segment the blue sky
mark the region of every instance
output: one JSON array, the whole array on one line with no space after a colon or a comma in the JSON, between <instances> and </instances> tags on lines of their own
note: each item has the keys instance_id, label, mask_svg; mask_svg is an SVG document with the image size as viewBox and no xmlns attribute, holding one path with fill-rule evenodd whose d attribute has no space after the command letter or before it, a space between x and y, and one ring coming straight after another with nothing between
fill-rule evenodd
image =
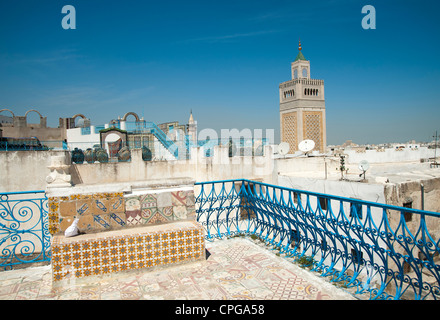
<instances>
[{"instance_id":1,"label":"blue sky","mask_svg":"<svg viewBox=\"0 0 440 320\"><path fill-rule=\"evenodd\" d=\"M95 124L99 125L132 111L155 123L171 121L187 122L191 108L200 128L275 129L276 143L279 138L279 83L290 80L290 64L298 54L298 39L301 38L304 56L311 61L311 77L325 80L325 89L328 144L339 144L349 139L360 143L405 142L409 140L430 141L435 131L440 129L440 73L439 20L440 4L436 1L378 1L364 0L304 1L160 1L44 0L0 1L0 108L9 108L17 115L24 115L27 110L34 108L47 117L49 126L58 126L58 118L83 113ZM365 30L361 28L362 7L369 4L376 8L376 30ZM76 30L64 30L61 26L63 5L73 5L76 10ZM31 113L29 117L37 123L37 114Z\"/></svg>"}]
</instances>

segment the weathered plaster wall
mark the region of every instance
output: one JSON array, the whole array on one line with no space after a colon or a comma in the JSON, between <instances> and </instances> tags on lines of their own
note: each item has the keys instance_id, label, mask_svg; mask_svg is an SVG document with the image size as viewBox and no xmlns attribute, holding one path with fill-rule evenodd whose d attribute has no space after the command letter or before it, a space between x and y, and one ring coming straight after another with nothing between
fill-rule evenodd
<instances>
[{"instance_id":1,"label":"weathered plaster wall","mask_svg":"<svg viewBox=\"0 0 440 320\"><path fill-rule=\"evenodd\" d=\"M204 157L204 148L193 148L191 160L157 161L143 161L141 150L133 150L131 154L131 161L114 163L73 164L70 169L73 185L88 185L110 183L136 182L161 179L190 178L196 181L207 181L229 179L256 179L270 183L276 182L276 165L272 156L272 148L266 145L265 156L244 156L228 157L228 146L216 146L214 150L214 155L208 158ZM52 155L59 155L64 153L70 162L70 153L65 151L22 151L12 152L0 152L0 192L9 192L35 190L43 190L47 188L46 178L50 172L48 168Z\"/></svg>"},{"instance_id":2,"label":"weathered plaster wall","mask_svg":"<svg viewBox=\"0 0 440 320\"><path fill-rule=\"evenodd\" d=\"M30 191L35 190L44 190L46 187L46 178L51 171L47 168L50 164L51 156L59 155L65 153L64 151L0 151L0 192Z\"/></svg>"}]
</instances>

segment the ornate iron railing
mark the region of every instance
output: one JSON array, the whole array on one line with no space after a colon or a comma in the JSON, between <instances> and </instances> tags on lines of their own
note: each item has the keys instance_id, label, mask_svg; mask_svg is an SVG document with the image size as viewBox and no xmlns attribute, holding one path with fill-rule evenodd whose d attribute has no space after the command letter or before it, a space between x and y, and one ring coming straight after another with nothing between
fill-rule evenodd
<instances>
[{"instance_id":1,"label":"ornate iron railing","mask_svg":"<svg viewBox=\"0 0 440 320\"><path fill-rule=\"evenodd\" d=\"M316 271L333 281L353 289L359 294L369 294L369 299L440 299L440 267L438 263L440 249L439 236L440 213L418 210L281 187L249 180L228 180L196 183L196 203L197 219L206 227L206 240L212 240L239 234L253 235L272 245L288 256L298 259L304 257L311 261L311 270Z\"/></svg>"},{"instance_id":2,"label":"ornate iron railing","mask_svg":"<svg viewBox=\"0 0 440 320\"><path fill-rule=\"evenodd\" d=\"M48 200L45 195L44 191L31 191L27 192L20 192L0 193L0 268L7 269L11 269L18 265L37 262L50 261L50 234L48 230Z\"/></svg>"}]
</instances>

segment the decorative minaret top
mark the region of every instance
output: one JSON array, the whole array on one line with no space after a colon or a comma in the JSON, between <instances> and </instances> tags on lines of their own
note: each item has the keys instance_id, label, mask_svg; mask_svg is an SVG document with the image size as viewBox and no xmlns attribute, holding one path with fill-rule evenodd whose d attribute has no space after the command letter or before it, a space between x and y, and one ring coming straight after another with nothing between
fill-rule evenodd
<instances>
[{"instance_id":1,"label":"decorative minaret top","mask_svg":"<svg viewBox=\"0 0 440 320\"><path fill-rule=\"evenodd\" d=\"M194 120L192 112L192 110L191 108L190 115L190 116L187 127L187 135L190 136L190 139L193 144L196 144L197 142L197 122Z\"/></svg>"},{"instance_id":2,"label":"decorative minaret top","mask_svg":"<svg viewBox=\"0 0 440 320\"><path fill-rule=\"evenodd\" d=\"M299 39L299 46L298 48L299 52L295 60L294 61L302 60L307 61L301 51L302 49L301 45L301 41Z\"/></svg>"}]
</instances>

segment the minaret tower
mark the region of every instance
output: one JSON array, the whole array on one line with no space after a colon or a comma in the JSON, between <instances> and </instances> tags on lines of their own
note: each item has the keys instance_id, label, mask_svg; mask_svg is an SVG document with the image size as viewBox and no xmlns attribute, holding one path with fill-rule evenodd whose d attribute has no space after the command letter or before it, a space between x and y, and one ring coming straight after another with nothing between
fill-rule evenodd
<instances>
[{"instance_id":1,"label":"minaret tower","mask_svg":"<svg viewBox=\"0 0 440 320\"><path fill-rule=\"evenodd\" d=\"M326 147L326 129L325 110L324 87L324 80L311 79L310 70L310 61L306 60L302 52L301 42L299 40L299 52L296 58L291 64L291 72L292 80L284 82L279 85L280 103L280 122L281 142L285 142L289 143L290 147L289 153L294 154L298 149L298 145L302 140L309 139L315 142L315 149L324 154Z\"/></svg>"},{"instance_id":2,"label":"minaret tower","mask_svg":"<svg viewBox=\"0 0 440 320\"><path fill-rule=\"evenodd\" d=\"M187 134L190 138L190 139L196 146L197 142L197 123L194 119L192 114L192 110L191 109L190 116L187 127Z\"/></svg>"}]
</instances>

